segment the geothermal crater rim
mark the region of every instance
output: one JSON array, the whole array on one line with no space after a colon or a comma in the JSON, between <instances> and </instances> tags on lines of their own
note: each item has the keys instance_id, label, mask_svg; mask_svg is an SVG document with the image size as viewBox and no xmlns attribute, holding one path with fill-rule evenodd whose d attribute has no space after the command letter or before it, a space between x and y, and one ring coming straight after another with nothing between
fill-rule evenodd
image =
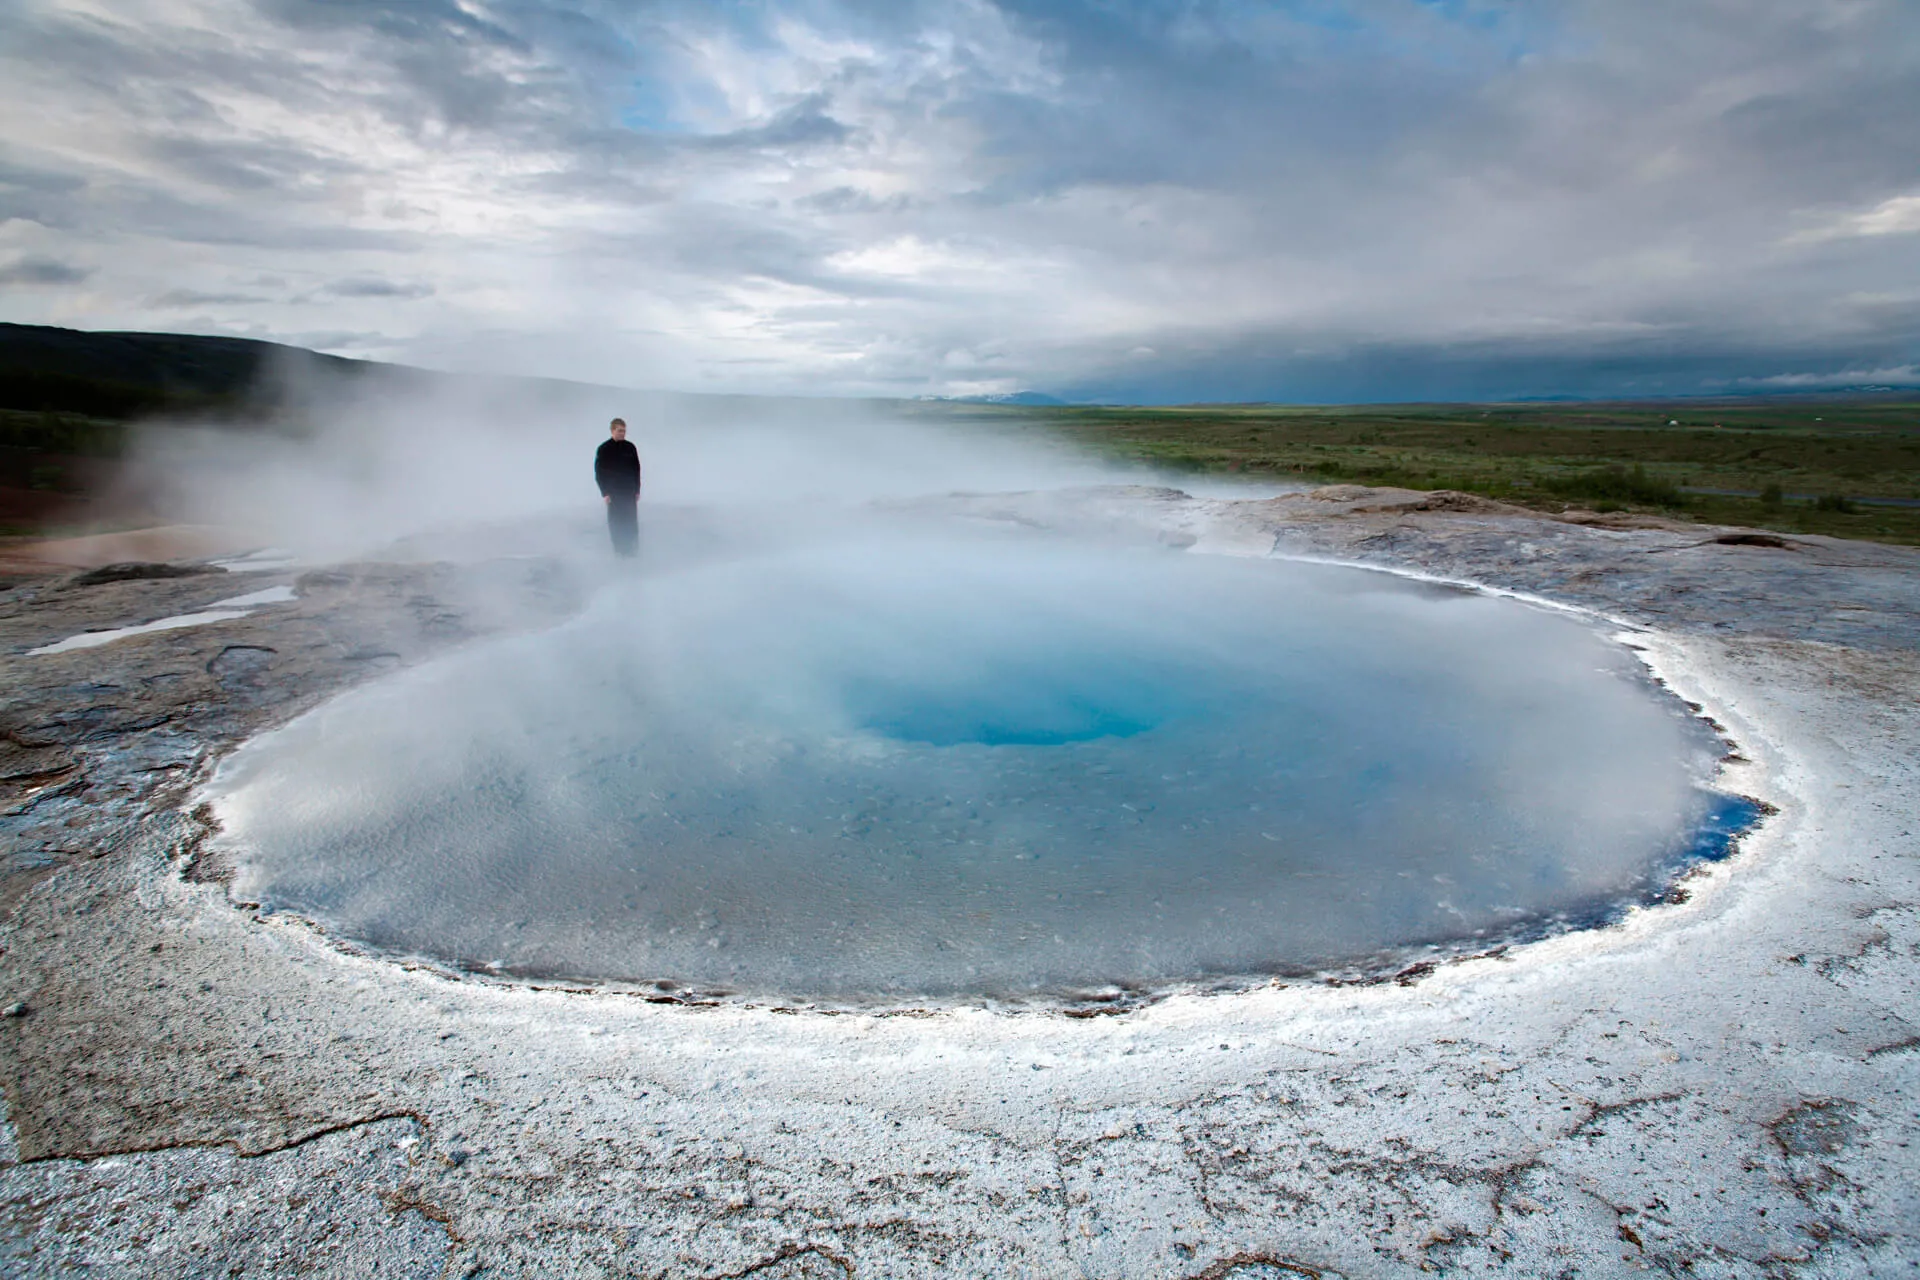
<instances>
[{"instance_id":1,"label":"geothermal crater rim","mask_svg":"<svg viewBox=\"0 0 1920 1280\"><path fill-rule=\"evenodd\" d=\"M431 955L402 953L371 946L331 930L323 921L292 911L262 910L260 904L236 900L230 893L231 868L217 865L212 875L195 876L193 854L180 868L184 880L219 884L230 908L292 928L330 955L420 973L442 981L506 992L633 1000L690 1011L731 1010L782 1016L917 1018L981 1011L1004 1017L1122 1018L1170 1000L1231 1000L1265 992L1350 988L1415 988L1445 968L1495 958L1517 965L1553 962L1545 948L1576 938L1617 934L1623 947L1647 943L1648 936L1628 936L1625 930L1644 914L1648 926L1673 925L1702 905L1694 892L1673 893L1683 886L1710 883L1715 874L1742 865L1750 844L1785 807L1754 795L1720 793L1753 805L1755 817L1728 838L1723 856L1680 865L1639 900L1616 902L1604 918L1542 924L1505 937L1407 947L1402 954L1377 956L1337 971L1220 975L1207 979L1178 979L1137 987L1037 994L1022 998L970 996L884 1001L793 999L696 988L672 980L616 979L599 980L533 975L459 965ZM1704 709L1694 714L1726 740L1733 759L1746 759L1738 743L1718 725L1720 719Z\"/></svg>"},{"instance_id":2,"label":"geothermal crater rim","mask_svg":"<svg viewBox=\"0 0 1920 1280\"><path fill-rule=\"evenodd\" d=\"M631 995L662 1002L873 1013L982 1006L1075 1012L1127 1009L1178 994L1227 994L1272 986L1386 981L1535 941L1599 929L1619 923L1633 908L1667 901L1676 884L1704 862L1727 858L1756 824L1757 804L1743 821L1721 832L1719 845L1700 857L1703 820L1697 813L1685 831L1695 840L1689 853L1648 858L1641 879L1556 909L1522 912L1502 924L1418 936L1304 963L1278 958L1259 963L1223 966L1189 965L1180 973L1043 979L1024 989L837 991L807 991L803 983L730 983L662 967L669 976L653 977L643 962L623 973L568 971L567 965L480 958L470 953L366 935L297 904L276 902L273 894L250 895L226 876L236 905L258 896L261 912L301 919L331 945L346 953L490 984ZM1465 580L1387 569L1384 576L1468 596L1531 606L1532 612L1578 621L1596 641L1595 622L1612 632L1601 643L1623 657L1645 692L1672 713L1685 706L1696 729L1711 729L1721 757L1737 749L1718 720L1674 693L1651 654L1626 639L1661 633L1591 611ZM1695 786L1714 801L1718 818L1739 798L1723 789L1725 770L1717 761L1706 774L1695 774ZM250 842L212 833L213 865L235 855L244 864ZM406 675L398 671L326 700L307 715L335 707L355 694ZM1292 557L1269 560L1335 571L1375 566ZM409 669L416 672L444 665L463 649ZM531 637L537 641L566 631L571 622ZM242 750L281 731L274 730L243 743Z\"/></svg>"}]
</instances>

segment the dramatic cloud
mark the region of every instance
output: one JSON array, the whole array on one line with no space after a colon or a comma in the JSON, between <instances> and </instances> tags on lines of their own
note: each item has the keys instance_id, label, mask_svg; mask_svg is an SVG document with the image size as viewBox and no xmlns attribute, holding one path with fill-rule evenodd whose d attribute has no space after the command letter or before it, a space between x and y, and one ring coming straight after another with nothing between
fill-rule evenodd
<instances>
[{"instance_id":1,"label":"dramatic cloud","mask_svg":"<svg viewBox=\"0 0 1920 1280\"><path fill-rule=\"evenodd\" d=\"M235 306L268 302L268 298L260 295L241 293L213 293L184 289L173 289L149 299L148 305L156 309L182 309L205 307Z\"/></svg>"},{"instance_id":2,"label":"dramatic cloud","mask_svg":"<svg viewBox=\"0 0 1920 1280\"><path fill-rule=\"evenodd\" d=\"M77 284L85 280L93 274L93 269L80 267L51 258L28 255L0 267L0 285L54 286Z\"/></svg>"},{"instance_id":3,"label":"dramatic cloud","mask_svg":"<svg viewBox=\"0 0 1920 1280\"><path fill-rule=\"evenodd\" d=\"M410 299L430 296L436 291L433 285L422 283L401 283L374 277L362 277L333 282L323 288L322 292L343 298L375 298Z\"/></svg>"},{"instance_id":4,"label":"dramatic cloud","mask_svg":"<svg viewBox=\"0 0 1920 1280\"><path fill-rule=\"evenodd\" d=\"M1832 374L1788 374L1752 379L1743 379L1743 384L1770 389L1814 389L1838 387L1903 387L1920 386L1920 365L1908 364L1903 366L1865 370L1842 371Z\"/></svg>"},{"instance_id":5,"label":"dramatic cloud","mask_svg":"<svg viewBox=\"0 0 1920 1280\"><path fill-rule=\"evenodd\" d=\"M1920 10L1908 0L1556 0L1517 6L1470 0L899 0L782 0L754 7L679 0L18 0L0 20L0 260L100 263L97 274L4 293L3 318L124 328L165 326L192 296L207 328L265 336L352 335L351 352L453 367L702 389L898 395L1038 390L1106 398L1318 398L1684 391L1910 364L1920 343L1920 285L1920 193Z\"/></svg>"},{"instance_id":6,"label":"dramatic cloud","mask_svg":"<svg viewBox=\"0 0 1920 1280\"><path fill-rule=\"evenodd\" d=\"M1906 195L1892 198L1865 212L1843 216L1821 227L1796 234L1792 239L1799 242L1862 236L1877 236L1920 233L1920 195Z\"/></svg>"}]
</instances>

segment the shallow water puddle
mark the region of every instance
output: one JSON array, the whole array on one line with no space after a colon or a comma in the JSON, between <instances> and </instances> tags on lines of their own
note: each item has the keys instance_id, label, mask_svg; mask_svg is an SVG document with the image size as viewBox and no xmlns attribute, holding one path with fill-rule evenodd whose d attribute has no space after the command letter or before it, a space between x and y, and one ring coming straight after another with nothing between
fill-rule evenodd
<instances>
[{"instance_id":1,"label":"shallow water puddle","mask_svg":"<svg viewBox=\"0 0 1920 1280\"><path fill-rule=\"evenodd\" d=\"M214 602L209 609L244 608L273 604L293 602L298 598L292 586L281 585Z\"/></svg>"},{"instance_id":2,"label":"shallow water puddle","mask_svg":"<svg viewBox=\"0 0 1920 1280\"><path fill-rule=\"evenodd\" d=\"M29 656L52 654L97 647L128 637L215 623L249 616L256 606L293 602L297 598L291 586L278 586L214 602L205 609L188 614L171 616L142 624L105 630L84 632L59 641L27 650Z\"/></svg>"},{"instance_id":3,"label":"shallow water puddle","mask_svg":"<svg viewBox=\"0 0 1920 1280\"><path fill-rule=\"evenodd\" d=\"M292 552L276 548L263 548L243 554L209 561L213 566L236 572L260 572L288 568L300 563L298 557Z\"/></svg>"}]
</instances>

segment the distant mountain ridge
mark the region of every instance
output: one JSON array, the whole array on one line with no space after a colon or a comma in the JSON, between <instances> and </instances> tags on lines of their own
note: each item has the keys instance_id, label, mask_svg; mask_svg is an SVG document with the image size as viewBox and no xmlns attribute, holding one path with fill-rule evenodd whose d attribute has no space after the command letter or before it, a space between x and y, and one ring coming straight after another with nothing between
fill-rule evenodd
<instances>
[{"instance_id":1,"label":"distant mountain ridge","mask_svg":"<svg viewBox=\"0 0 1920 1280\"><path fill-rule=\"evenodd\" d=\"M619 412L666 406L722 417L761 412L776 406L821 403L817 398L720 392L661 391L520 375L451 373L401 364L351 359L256 339L126 331L93 331L0 322L0 410L69 414L120 421L177 414L244 416L272 412L307 395L367 384L404 390L426 390L438 387L478 388L507 397L549 397Z\"/></svg>"},{"instance_id":2,"label":"distant mountain ridge","mask_svg":"<svg viewBox=\"0 0 1920 1280\"><path fill-rule=\"evenodd\" d=\"M295 375L318 375L324 378L358 378L374 372L407 374L421 371L321 354L297 347L251 339L140 332L91 332L48 326L0 323L0 408L77 413L106 418L123 418L155 413L242 407L272 393L273 383Z\"/></svg>"}]
</instances>

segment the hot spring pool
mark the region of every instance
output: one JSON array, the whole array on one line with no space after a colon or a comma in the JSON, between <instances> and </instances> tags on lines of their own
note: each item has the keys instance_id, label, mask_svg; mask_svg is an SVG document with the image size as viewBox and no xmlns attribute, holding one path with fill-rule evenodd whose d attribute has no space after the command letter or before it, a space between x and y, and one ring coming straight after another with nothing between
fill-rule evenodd
<instances>
[{"instance_id":1,"label":"hot spring pool","mask_svg":"<svg viewBox=\"0 0 1920 1280\"><path fill-rule=\"evenodd\" d=\"M353 691L237 751L211 785L237 898L311 917L338 935L380 949L516 975L652 982L771 998L841 1000L1044 995L1384 963L1417 947L1480 942L1596 919L1647 894L1741 818L1737 803L1704 789L1721 744L1624 651L1575 621L1516 603L1345 568L1091 547L1042 538L901 536L760 553L621 583L563 628L477 646Z\"/></svg>"}]
</instances>

